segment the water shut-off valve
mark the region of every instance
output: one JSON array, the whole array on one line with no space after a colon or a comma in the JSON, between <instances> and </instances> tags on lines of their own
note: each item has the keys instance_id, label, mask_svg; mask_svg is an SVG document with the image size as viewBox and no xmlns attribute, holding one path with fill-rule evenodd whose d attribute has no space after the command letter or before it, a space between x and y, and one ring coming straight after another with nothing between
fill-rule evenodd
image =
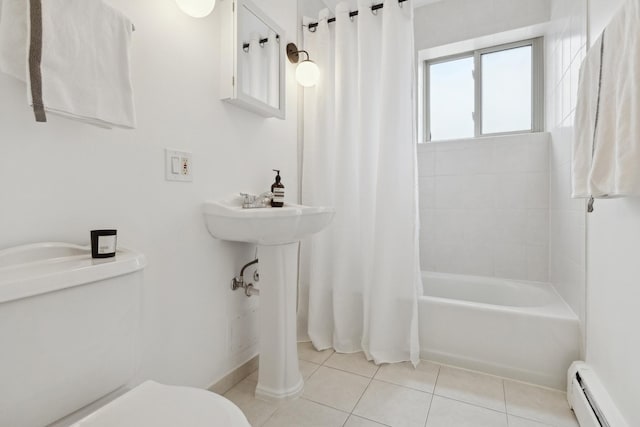
<instances>
[{"instance_id":1,"label":"water shut-off valve","mask_svg":"<svg viewBox=\"0 0 640 427\"><path fill-rule=\"evenodd\" d=\"M253 295L259 295L260 291L251 283L244 283L244 270L248 267L254 264L258 264L258 259L256 259L244 265L241 270L239 276L234 277L231 282L231 289L235 291L240 288L243 288L246 296L249 297ZM253 277L255 282L259 281L259 275L257 269L255 269Z\"/></svg>"}]
</instances>

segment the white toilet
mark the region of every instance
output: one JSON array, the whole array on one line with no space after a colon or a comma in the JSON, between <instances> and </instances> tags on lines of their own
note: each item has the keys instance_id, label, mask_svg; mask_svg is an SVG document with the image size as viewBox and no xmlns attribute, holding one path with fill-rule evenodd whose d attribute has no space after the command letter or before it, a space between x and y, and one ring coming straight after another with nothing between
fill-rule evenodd
<instances>
[{"instance_id":1,"label":"white toilet","mask_svg":"<svg viewBox=\"0 0 640 427\"><path fill-rule=\"evenodd\" d=\"M39 243L0 251L0 382L0 426L33 427L72 425L79 427L215 427L250 427L239 407L223 397L205 390L189 387L162 385L151 380L129 389L139 365L139 328L141 317L142 287L142 272L147 262L142 254L120 249L114 259L92 260L89 248L63 243Z\"/></svg>"},{"instance_id":2,"label":"white toilet","mask_svg":"<svg viewBox=\"0 0 640 427\"><path fill-rule=\"evenodd\" d=\"M73 427L174 427L178 426L193 427L211 427L215 426L226 427L249 427L248 422L238 407L224 397L205 390L188 387L162 385L152 381L147 381L123 395L74 424Z\"/></svg>"}]
</instances>

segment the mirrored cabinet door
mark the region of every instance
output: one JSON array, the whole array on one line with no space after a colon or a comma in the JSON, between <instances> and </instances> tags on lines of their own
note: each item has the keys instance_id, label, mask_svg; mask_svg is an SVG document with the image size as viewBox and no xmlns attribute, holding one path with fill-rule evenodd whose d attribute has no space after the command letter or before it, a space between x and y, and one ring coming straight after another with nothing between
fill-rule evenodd
<instances>
[{"instance_id":1,"label":"mirrored cabinet door","mask_svg":"<svg viewBox=\"0 0 640 427\"><path fill-rule=\"evenodd\" d=\"M221 95L222 99L266 117L285 118L285 76L283 38L283 30L250 0L222 0L220 4L223 16L222 20Z\"/></svg>"}]
</instances>

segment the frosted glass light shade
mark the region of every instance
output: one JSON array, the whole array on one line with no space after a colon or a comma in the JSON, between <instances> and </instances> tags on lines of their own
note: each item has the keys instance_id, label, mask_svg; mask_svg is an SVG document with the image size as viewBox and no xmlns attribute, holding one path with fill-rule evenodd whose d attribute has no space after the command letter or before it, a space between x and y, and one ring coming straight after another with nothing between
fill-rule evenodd
<instances>
[{"instance_id":1,"label":"frosted glass light shade","mask_svg":"<svg viewBox=\"0 0 640 427\"><path fill-rule=\"evenodd\" d=\"M300 85L307 87L314 86L318 81L320 72L318 66L314 62L309 60L300 62L296 69L296 79Z\"/></svg>"},{"instance_id":2,"label":"frosted glass light shade","mask_svg":"<svg viewBox=\"0 0 640 427\"><path fill-rule=\"evenodd\" d=\"M185 13L190 16L198 18L205 17L211 13L215 6L215 0L175 0L180 9Z\"/></svg>"}]
</instances>

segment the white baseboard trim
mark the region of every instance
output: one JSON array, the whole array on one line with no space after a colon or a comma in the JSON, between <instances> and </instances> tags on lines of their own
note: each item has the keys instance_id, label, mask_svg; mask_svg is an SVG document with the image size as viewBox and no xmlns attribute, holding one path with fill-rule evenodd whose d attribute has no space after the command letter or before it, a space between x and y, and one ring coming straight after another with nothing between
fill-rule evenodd
<instances>
[{"instance_id":1,"label":"white baseboard trim","mask_svg":"<svg viewBox=\"0 0 640 427\"><path fill-rule=\"evenodd\" d=\"M241 381L258 369L258 354L246 362L233 370L217 382L208 387L208 390L218 394L222 395L228 391Z\"/></svg>"}]
</instances>

